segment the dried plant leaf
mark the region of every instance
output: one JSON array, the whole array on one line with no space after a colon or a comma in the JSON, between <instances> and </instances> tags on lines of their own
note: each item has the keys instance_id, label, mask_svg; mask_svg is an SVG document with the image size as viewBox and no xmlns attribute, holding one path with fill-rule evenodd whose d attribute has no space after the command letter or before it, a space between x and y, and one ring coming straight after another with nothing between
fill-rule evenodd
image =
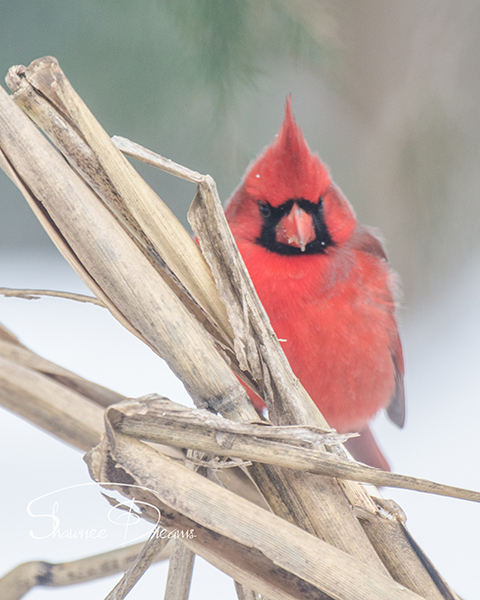
<instances>
[{"instance_id":1,"label":"dried plant leaf","mask_svg":"<svg viewBox=\"0 0 480 600\"><path fill-rule=\"evenodd\" d=\"M6 82L14 93L15 101L45 132L89 185L120 220L132 237L159 268L159 273L168 275L166 280L185 301L185 294L208 315L212 315L212 324L220 326L228 339L231 334L224 307L218 298L212 277L198 248L189 235L170 210L144 181L111 142L109 137L68 82L55 59L49 56L35 61L28 67L18 67L10 69ZM195 309L191 303L188 308Z\"/></svg>"},{"instance_id":2,"label":"dried plant leaf","mask_svg":"<svg viewBox=\"0 0 480 600\"><path fill-rule=\"evenodd\" d=\"M214 181L210 176L193 171L119 136L115 136L112 141L125 153L177 176L197 184L197 192L189 213L189 220L199 240L202 250L212 271L219 294L227 308L229 320L235 332L234 345L237 359L242 370L247 370L253 375L274 420L276 412L289 423L302 422L308 424L315 422L318 426L328 427L318 410L294 375L274 333L264 309L259 300L227 223ZM275 390L275 403L282 403L280 410L273 402L272 378L265 369L275 371L274 382L283 381L282 390Z\"/></svg>"},{"instance_id":3,"label":"dried plant leaf","mask_svg":"<svg viewBox=\"0 0 480 600\"><path fill-rule=\"evenodd\" d=\"M9 361L37 372L37 373L45 375L69 388L69 389L82 395L103 407L120 402L125 399L125 397L109 389L89 381L66 369L41 357L24 346L13 343L0 339L0 357Z\"/></svg>"},{"instance_id":4,"label":"dried plant leaf","mask_svg":"<svg viewBox=\"0 0 480 600\"><path fill-rule=\"evenodd\" d=\"M172 552L169 564L169 569L165 593L164 600L188 600L194 564L195 554L179 540L174 539L170 543L172 546Z\"/></svg>"},{"instance_id":5,"label":"dried plant leaf","mask_svg":"<svg viewBox=\"0 0 480 600\"><path fill-rule=\"evenodd\" d=\"M473 501L480 502L479 492L436 483L422 479L384 471L352 461L344 460L335 455L321 450L323 444L342 443L353 434L339 434L310 427L272 427L268 425L237 423L216 416L205 410L193 410L156 395L151 395L137 400L130 400L110 407L106 414L113 428L126 435L140 439L183 448L187 447L221 456L232 457L317 473L328 476L385 486L402 488Z\"/></svg>"},{"instance_id":6,"label":"dried plant leaf","mask_svg":"<svg viewBox=\"0 0 480 600\"><path fill-rule=\"evenodd\" d=\"M133 545L113 550L100 554L64 563L52 563L44 561L34 561L20 564L0 579L0 595L3 600L19 600L30 590L37 586L59 587L77 584L98 579L122 572L130 566L145 544L143 543ZM156 562L169 559L170 553L168 546L154 558Z\"/></svg>"},{"instance_id":7,"label":"dried plant leaf","mask_svg":"<svg viewBox=\"0 0 480 600\"><path fill-rule=\"evenodd\" d=\"M262 596L259 594L243 586L237 582L235 582L235 589L237 594L238 600L262 600Z\"/></svg>"},{"instance_id":8,"label":"dried plant leaf","mask_svg":"<svg viewBox=\"0 0 480 600\"><path fill-rule=\"evenodd\" d=\"M134 561L130 566L122 578L105 598L105 600L123 600L129 592L135 585L150 566L156 559L160 552L164 551L169 541L168 537L164 539L158 538L153 535L149 539L143 546L140 552Z\"/></svg>"},{"instance_id":9,"label":"dried plant leaf","mask_svg":"<svg viewBox=\"0 0 480 600\"><path fill-rule=\"evenodd\" d=\"M251 406L243 389L199 323L185 307L169 286L110 211L72 170L0 88L0 146L4 153L8 147L8 163L16 181L29 180L28 187L22 186L28 200L46 223L56 231L61 230L61 236L56 234L54 241L62 240L59 246L93 292L127 328L135 333L165 358L174 372L181 378L192 397L201 405L211 402L216 411L222 403L239 405ZM194 368L194 364L203 364L202 370ZM17 134L25 129L24 138Z\"/></svg>"},{"instance_id":10,"label":"dried plant leaf","mask_svg":"<svg viewBox=\"0 0 480 600\"><path fill-rule=\"evenodd\" d=\"M283 597L277 588L268 588L258 568L257 555L258 550L276 572L288 572L332 598L358 600L367 598L371 600L418 599L418 595L400 586L384 574L268 512L258 508L162 455L138 441L115 432L107 425L107 438L100 448L89 455L92 464L92 455L96 454L94 475L104 477L108 472L114 481L119 477L119 486L123 480L147 490L157 501L165 518L163 506L181 514L195 524L194 529L199 536L193 540L187 538L183 541L197 553L204 556L203 548L206 543L200 530L206 528L215 534L216 543L211 541L208 546L221 546L220 539L226 538L242 547L252 562L250 569L253 576L245 580L244 576L239 577L232 564L226 571L241 583L271 598ZM98 463L109 464L105 472L98 471Z\"/></svg>"},{"instance_id":11,"label":"dried plant leaf","mask_svg":"<svg viewBox=\"0 0 480 600\"><path fill-rule=\"evenodd\" d=\"M23 346L20 341L15 335L2 325L0 323L0 340L8 342L17 346ZM1 152L0 155L1 157Z\"/></svg>"},{"instance_id":12,"label":"dried plant leaf","mask_svg":"<svg viewBox=\"0 0 480 600\"><path fill-rule=\"evenodd\" d=\"M103 411L98 405L81 395L74 392L67 387L49 378L6 359L0 358L0 398L3 406L45 429L61 439L85 451L98 444L104 428L103 421Z\"/></svg>"},{"instance_id":13,"label":"dried plant leaf","mask_svg":"<svg viewBox=\"0 0 480 600\"><path fill-rule=\"evenodd\" d=\"M269 422L257 420L253 423L238 423L218 416L204 409L191 409L156 394L150 394L138 399L131 399L111 408L109 417L114 426L123 433L142 439L167 436L169 425L177 443L181 441L196 444L195 436L197 432L203 441L209 434L212 439L212 448L198 448L210 452L214 452L221 447L228 449L229 444L228 434L232 434L232 443L244 436L248 439L282 442L297 446L320 448L325 444L339 444L359 434L351 433L341 434L329 429L322 429L310 426L272 426ZM189 435L182 438L177 433L183 429Z\"/></svg>"},{"instance_id":14,"label":"dried plant leaf","mask_svg":"<svg viewBox=\"0 0 480 600\"><path fill-rule=\"evenodd\" d=\"M396 581L403 581L412 580L412 570L415 574L414 581L416 590L426 599L440 597L446 600L461 600L458 596L450 589L441 576L425 555L422 549L418 546L409 533L403 518L397 518L397 513L393 510L385 510L379 513L380 519L372 519L367 515L358 516L369 538L373 542L389 571ZM419 559L424 567L424 570L417 568Z\"/></svg>"},{"instance_id":15,"label":"dried plant leaf","mask_svg":"<svg viewBox=\"0 0 480 600\"><path fill-rule=\"evenodd\" d=\"M7 297L14 297L29 300L35 300L41 297L53 297L66 299L84 303L88 303L103 307L104 307L103 303L95 297L69 292L65 292L50 290L27 289L0 288L0 295Z\"/></svg>"}]
</instances>

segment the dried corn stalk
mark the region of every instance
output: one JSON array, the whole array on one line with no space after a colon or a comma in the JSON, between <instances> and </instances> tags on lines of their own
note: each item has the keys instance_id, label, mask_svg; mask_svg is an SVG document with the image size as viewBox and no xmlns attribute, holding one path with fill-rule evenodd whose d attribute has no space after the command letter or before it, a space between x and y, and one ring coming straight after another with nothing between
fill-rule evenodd
<instances>
[{"instance_id":1,"label":"dried corn stalk","mask_svg":"<svg viewBox=\"0 0 480 600\"><path fill-rule=\"evenodd\" d=\"M81 583L123 572L135 561L144 544L140 543L128 547L117 549L94 556L65 563L53 563L42 561L34 561L21 564L0 579L0 588L2 600L20 600L28 591L37 586L59 587ZM155 556L155 561L167 560L170 556L170 549L167 545L164 551Z\"/></svg>"},{"instance_id":2,"label":"dried corn stalk","mask_svg":"<svg viewBox=\"0 0 480 600\"><path fill-rule=\"evenodd\" d=\"M0 89L0 164L20 189L56 245L94 293L123 325L162 356L184 383L198 407L205 407L237 422L253 421L257 418L234 372L265 397L274 424L325 427L326 423L292 373L254 291L224 219L213 180L168 163L167 169L198 184L190 217L208 263L176 219L120 153L70 85L54 59L47 57L24 67L13 67L6 81L14 93L11 98ZM246 586L240 594L249 596L248 587L272 598L424 599L457 598L408 534L399 512L389 511L363 486L321 475L254 462L248 471L273 513L264 510L197 474L144 443L124 435L113 426L111 411L106 422L106 438L88 457L93 478L113 482L124 495L130 494L126 482L146 487L145 499L162 510L162 525L198 533L197 538L183 543ZM79 441L86 446L96 442L87 430L98 431L98 402ZM68 165L32 124L34 120L67 159ZM60 414L61 427L74 437L73 422L68 425L68 415ZM19 376L16 399L22 406L29 391L21 388ZM345 457L340 445L330 448ZM83 423L81 410L73 419ZM40 412L47 415L49 409L45 404ZM85 398L76 398L71 401L80 404Z\"/></svg>"}]
</instances>

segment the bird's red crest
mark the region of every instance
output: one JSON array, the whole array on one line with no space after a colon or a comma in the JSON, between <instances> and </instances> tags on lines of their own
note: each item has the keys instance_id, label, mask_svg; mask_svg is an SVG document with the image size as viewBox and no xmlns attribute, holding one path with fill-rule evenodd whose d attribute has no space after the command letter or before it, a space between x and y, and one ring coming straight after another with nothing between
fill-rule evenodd
<instances>
[{"instance_id":1,"label":"bird's red crest","mask_svg":"<svg viewBox=\"0 0 480 600\"><path fill-rule=\"evenodd\" d=\"M303 198L312 202L317 202L320 196L331 182L328 171L317 155L311 153L300 128L295 122L291 108L291 98L287 97L284 121L274 141L253 165L247 174L244 183L247 193L259 199L266 199L275 207L276 201L280 204L287 199Z\"/></svg>"}]
</instances>

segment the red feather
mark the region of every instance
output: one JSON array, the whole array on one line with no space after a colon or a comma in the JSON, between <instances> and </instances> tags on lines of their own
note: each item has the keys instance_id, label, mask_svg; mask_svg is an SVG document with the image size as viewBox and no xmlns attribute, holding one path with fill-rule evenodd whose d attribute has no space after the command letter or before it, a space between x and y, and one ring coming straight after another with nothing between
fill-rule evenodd
<instances>
[{"instance_id":1,"label":"red feather","mask_svg":"<svg viewBox=\"0 0 480 600\"><path fill-rule=\"evenodd\" d=\"M403 357L395 316L393 276L381 243L369 229L358 225L352 207L332 181L328 171L317 155L311 153L300 129L293 118L290 99L287 100L284 122L275 140L249 168L242 182L227 205L226 215L238 246L259 296L267 312L292 368L331 426L342 432L366 430L356 452L358 458L382 468L388 468L368 428L368 424L378 411L394 401L390 414L398 425L404 425ZM262 407L261 401L252 394L252 399L258 408Z\"/></svg>"}]
</instances>

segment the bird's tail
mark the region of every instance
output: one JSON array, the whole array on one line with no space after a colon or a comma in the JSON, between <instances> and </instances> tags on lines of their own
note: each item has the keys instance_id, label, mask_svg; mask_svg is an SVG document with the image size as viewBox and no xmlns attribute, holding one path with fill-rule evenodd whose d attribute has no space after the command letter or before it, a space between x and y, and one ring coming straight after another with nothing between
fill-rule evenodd
<instances>
[{"instance_id":1,"label":"bird's tail","mask_svg":"<svg viewBox=\"0 0 480 600\"><path fill-rule=\"evenodd\" d=\"M366 427L359 431L360 437L350 438L345 444L347 448L357 461L361 462L374 467L387 471L391 470L388 462L379 447L368 424Z\"/></svg>"}]
</instances>

